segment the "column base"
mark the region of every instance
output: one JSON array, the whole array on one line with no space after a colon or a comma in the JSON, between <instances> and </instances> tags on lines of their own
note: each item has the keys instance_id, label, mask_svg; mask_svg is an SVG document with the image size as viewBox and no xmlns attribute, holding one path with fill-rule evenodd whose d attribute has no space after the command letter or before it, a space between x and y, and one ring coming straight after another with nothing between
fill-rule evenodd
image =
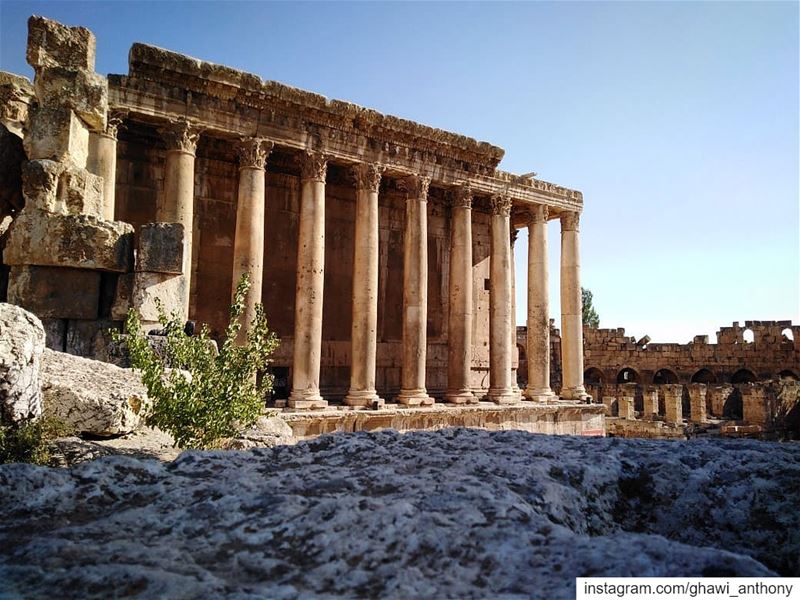
<instances>
[{"instance_id":1,"label":"column base","mask_svg":"<svg viewBox=\"0 0 800 600\"><path fill-rule=\"evenodd\" d=\"M374 407L376 402L378 407L383 407L385 404L385 400L379 397L375 390L350 390L344 400L344 403L349 406L360 407Z\"/></svg>"},{"instance_id":2,"label":"column base","mask_svg":"<svg viewBox=\"0 0 800 600\"><path fill-rule=\"evenodd\" d=\"M328 407L328 402L321 397L318 390L293 390L291 393L287 403L289 408L301 410L310 410L324 408Z\"/></svg>"},{"instance_id":3,"label":"column base","mask_svg":"<svg viewBox=\"0 0 800 600\"><path fill-rule=\"evenodd\" d=\"M430 397L425 389L420 389L416 390L401 390L400 394L397 397L397 403L407 406L429 406L434 404L434 398Z\"/></svg>"},{"instance_id":4,"label":"column base","mask_svg":"<svg viewBox=\"0 0 800 600\"><path fill-rule=\"evenodd\" d=\"M467 404L478 404L478 398L469 390L458 390L454 391L448 391L445 395L445 401L450 404L460 405Z\"/></svg>"},{"instance_id":5,"label":"column base","mask_svg":"<svg viewBox=\"0 0 800 600\"><path fill-rule=\"evenodd\" d=\"M527 388L524 392L524 399L535 402L544 403L554 403L558 401L558 398L552 390L549 388Z\"/></svg>"},{"instance_id":6,"label":"column base","mask_svg":"<svg viewBox=\"0 0 800 600\"><path fill-rule=\"evenodd\" d=\"M512 388L500 388L498 389L490 389L488 392L488 399L497 404L517 404L520 400L520 396L518 391L516 394Z\"/></svg>"},{"instance_id":7,"label":"column base","mask_svg":"<svg viewBox=\"0 0 800 600\"><path fill-rule=\"evenodd\" d=\"M587 393L583 385L572 388L562 388L559 397L562 399L571 400L581 402L591 401L592 399L591 395Z\"/></svg>"}]
</instances>

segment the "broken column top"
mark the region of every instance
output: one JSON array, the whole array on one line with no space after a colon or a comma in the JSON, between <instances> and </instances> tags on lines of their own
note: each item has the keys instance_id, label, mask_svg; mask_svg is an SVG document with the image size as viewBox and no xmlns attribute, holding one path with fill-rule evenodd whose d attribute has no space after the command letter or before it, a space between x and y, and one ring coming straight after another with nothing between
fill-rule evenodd
<instances>
[{"instance_id":1,"label":"broken column top","mask_svg":"<svg viewBox=\"0 0 800 600\"><path fill-rule=\"evenodd\" d=\"M87 29L82 27L69 27L55 21L42 17L33 15L28 19L28 35L26 61L36 70L45 67L63 67L69 69L95 71L96 46L95 36Z\"/></svg>"}]
</instances>

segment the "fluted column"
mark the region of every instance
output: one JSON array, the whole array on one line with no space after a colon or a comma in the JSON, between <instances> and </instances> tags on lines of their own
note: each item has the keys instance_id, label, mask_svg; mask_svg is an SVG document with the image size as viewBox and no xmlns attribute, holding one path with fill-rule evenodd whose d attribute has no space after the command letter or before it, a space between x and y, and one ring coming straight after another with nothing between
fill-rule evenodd
<instances>
[{"instance_id":1,"label":"fluted column","mask_svg":"<svg viewBox=\"0 0 800 600\"><path fill-rule=\"evenodd\" d=\"M103 200L101 217L108 221L113 221L115 213L115 190L118 128L121 124L126 113L119 111L109 111L106 130L101 132L91 131L89 137L89 148L87 168L90 172L103 178Z\"/></svg>"},{"instance_id":2,"label":"fluted column","mask_svg":"<svg viewBox=\"0 0 800 600\"><path fill-rule=\"evenodd\" d=\"M471 206L473 197L471 189L466 185L455 189L450 194L451 214L449 287L450 303L448 329L448 384L445 398L449 403L458 404L478 402L471 389L472 329L473 295L472 266L472 241Z\"/></svg>"},{"instance_id":3,"label":"fluted column","mask_svg":"<svg viewBox=\"0 0 800 600\"><path fill-rule=\"evenodd\" d=\"M199 139L199 130L186 120L177 120L159 130L166 144L166 155L164 192L161 204L158 206L156 219L160 222L182 223L184 227L184 238L183 275L185 279L184 318L188 319L192 273L192 252L194 205L194 174L196 146Z\"/></svg>"},{"instance_id":4,"label":"fluted column","mask_svg":"<svg viewBox=\"0 0 800 600\"><path fill-rule=\"evenodd\" d=\"M561 215L561 277L560 286L562 329L562 363L563 381L560 397L572 400L582 400L587 396L583 383L582 301L580 279L580 260L578 228L579 224L579 214L575 212L568 212Z\"/></svg>"},{"instance_id":5,"label":"fluted column","mask_svg":"<svg viewBox=\"0 0 800 600\"><path fill-rule=\"evenodd\" d=\"M524 395L531 400L541 402L551 401L556 399L550 387L550 342L547 239L547 222L549 214L548 206L537 205L532 208L528 228L529 235L528 262L527 356L528 382Z\"/></svg>"},{"instance_id":6,"label":"fluted column","mask_svg":"<svg viewBox=\"0 0 800 600\"><path fill-rule=\"evenodd\" d=\"M352 170L356 185L356 205L352 302L352 328L351 338L352 348L350 389L344 403L353 406L371 406L376 402L383 403L376 390L377 322L379 235L379 189L383 166L365 163L354 166Z\"/></svg>"},{"instance_id":7,"label":"fluted column","mask_svg":"<svg viewBox=\"0 0 800 600\"><path fill-rule=\"evenodd\" d=\"M404 244L404 272L402 341L403 347L403 355L401 390L397 399L399 403L414 406L433 404L434 400L427 393L425 380L427 333L427 197L430 179L422 176L410 176L399 180L398 185L407 195L405 219Z\"/></svg>"},{"instance_id":8,"label":"fluted column","mask_svg":"<svg viewBox=\"0 0 800 600\"><path fill-rule=\"evenodd\" d=\"M520 397L514 394L511 378L512 368L512 353L511 340L512 318L511 313L512 305L511 247L509 242L510 236L510 214L512 202L509 197L499 195L492 197L490 276L490 386L488 394L490 400L499 404L505 404L517 401Z\"/></svg>"},{"instance_id":9,"label":"fluted column","mask_svg":"<svg viewBox=\"0 0 800 600\"><path fill-rule=\"evenodd\" d=\"M267 158L273 147L273 143L259 138L247 138L240 141L237 147L239 162L239 179L234 248L232 296L243 274L249 274L250 286L246 295L242 323L237 339L237 343L243 343L256 314L256 304L261 303L263 274L265 195L265 167Z\"/></svg>"},{"instance_id":10,"label":"fluted column","mask_svg":"<svg viewBox=\"0 0 800 600\"><path fill-rule=\"evenodd\" d=\"M325 235L325 182L327 170L327 157L319 153L307 152L301 156L301 192L299 225L293 363L293 376L292 389L288 403L290 407L301 409L321 408L328 405L319 392L323 310Z\"/></svg>"}]
</instances>

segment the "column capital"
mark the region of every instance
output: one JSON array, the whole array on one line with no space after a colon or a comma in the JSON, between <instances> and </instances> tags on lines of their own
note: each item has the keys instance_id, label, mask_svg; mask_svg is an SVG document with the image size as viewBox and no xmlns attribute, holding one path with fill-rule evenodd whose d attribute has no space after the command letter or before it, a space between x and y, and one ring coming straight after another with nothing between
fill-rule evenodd
<instances>
[{"instance_id":1,"label":"column capital","mask_svg":"<svg viewBox=\"0 0 800 600\"><path fill-rule=\"evenodd\" d=\"M538 204L533 206L529 210L529 224L546 223L549 217L549 207L545 205Z\"/></svg>"},{"instance_id":2,"label":"column capital","mask_svg":"<svg viewBox=\"0 0 800 600\"><path fill-rule=\"evenodd\" d=\"M372 192L378 192L382 175L385 169L385 166L375 163L359 163L351 167L351 175L355 182L356 189L365 190Z\"/></svg>"},{"instance_id":3,"label":"column capital","mask_svg":"<svg viewBox=\"0 0 800 600\"><path fill-rule=\"evenodd\" d=\"M301 181L313 181L325 183L327 171L328 156L320 152L310 151L306 151L299 154L299 159L301 174Z\"/></svg>"},{"instance_id":4,"label":"column capital","mask_svg":"<svg viewBox=\"0 0 800 600\"><path fill-rule=\"evenodd\" d=\"M467 184L460 185L449 190L448 195L449 202L452 208L462 208L471 209L473 198L473 193L470 184L466 183Z\"/></svg>"},{"instance_id":5,"label":"column capital","mask_svg":"<svg viewBox=\"0 0 800 600\"><path fill-rule=\"evenodd\" d=\"M200 133L200 129L194 124L185 119L178 119L169 122L158 130L165 142L168 151L179 151L188 154L195 155L197 145Z\"/></svg>"},{"instance_id":6,"label":"column capital","mask_svg":"<svg viewBox=\"0 0 800 600\"><path fill-rule=\"evenodd\" d=\"M579 228L580 213L576 212L567 212L560 215L561 227L562 232L567 231L573 231L577 232Z\"/></svg>"},{"instance_id":7,"label":"column capital","mask_svg":"<svg viewBox=\"0 0 800 600\"><path fill-rule=\"evenodd\" d=\"M108 112L107 119L107 125L105 131L99 134L103 136L115 140L117 140L119 128L122 124L124 120L128 115L128 110L119 110L115 109Z\"/></svg>"},{"instance_id":8,"label":"column capital","mask_svg":"<svg viewBox=\"0 0 800 600\"><path fill-rule=\"evenodd\" d=\"M427 176L417 175L410 175L397 180L397 184L399 188L406 193L408 199L413 198L422 201L427 201L427 199L431 178Z\"/></svg>"},{"instance_id":9,"label":"column capital","mask_svg":"<svg viewBox=\"0 0 800 600\"><path fill-rule=\"evenodd\" d=\"M236 149L239 160L239 168L250 168L264 170L266 165L266 161L274 146L273 142L262 138L252 137L247 137L239 140L236 145Z\"/></svg>"},{"instance_id":10,"label":"column capital","mask_svg":"<svg viewBox=\"0 0 800 600\"><path fill-rule=\"evenodd\" d=\"M491 196L491 209L493 215L510 216L512 205L512 199L506 195L498 194Z\"/></svg>"}]
</instances>

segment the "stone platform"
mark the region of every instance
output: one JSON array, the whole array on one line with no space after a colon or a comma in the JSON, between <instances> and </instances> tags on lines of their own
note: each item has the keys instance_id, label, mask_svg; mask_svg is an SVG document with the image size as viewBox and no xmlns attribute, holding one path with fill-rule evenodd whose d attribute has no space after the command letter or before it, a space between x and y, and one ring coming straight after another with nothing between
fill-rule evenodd
<instances>
[{"instance_id":1,"label":"stone platform","mask_svg":"<svg viewBox=\"0 0 800 600\"><path fill-rule=\"evenodd\" d=\"M466 427L489 430L519 430L535 433L587 436L606 436L604 405L578 403L546 404L527 402L511 405L499 405L489 402L481 402L473 405L461 406L438 404L429 407L409 408L394 404L388 404L377 410L340 406L314 411L297 411L285 408L280 416L291 426L295 438L302 440L333 432L375 431L390 428L398 431L423 430L433 430L451 427Z\"/></svg>"}]
</instances>

